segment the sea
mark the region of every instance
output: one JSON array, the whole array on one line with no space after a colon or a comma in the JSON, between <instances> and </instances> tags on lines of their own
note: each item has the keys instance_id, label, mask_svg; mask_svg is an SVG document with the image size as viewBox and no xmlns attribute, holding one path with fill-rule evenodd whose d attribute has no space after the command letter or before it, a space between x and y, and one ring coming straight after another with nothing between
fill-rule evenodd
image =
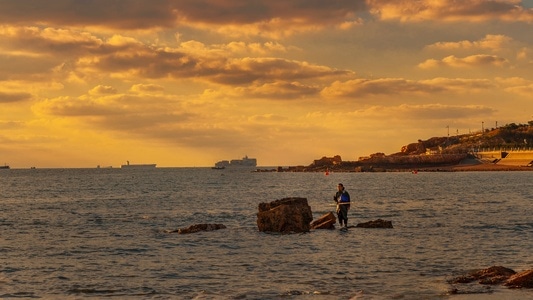
<instances>
[{"instance_id":1,"label":"sea","mask_svg":"<svg viewBox=\"0 0 533 300\"><path fill-rule=\"evenodd\" d=\"M213 170L209 168L158 168L146 169L95 168L91 169L0 169L0 299L347 299L533 299L533 289L509 289L503 286L457 285L447 283L453 278L475 270L497 265L520 271L533 269L533 172L466 172L322 173L256 172L240 170ZM338 183L343 183L353 200L349 214L349 225L380 219L391 221L394 229L313 230L308 233L278 234L259 232L257 225L258 204L289 197L306 197L315 218L335 210L333 198ZM203 223L225 224L226 229L178 235L177 229Z\"/></svg>"}]
</instances>

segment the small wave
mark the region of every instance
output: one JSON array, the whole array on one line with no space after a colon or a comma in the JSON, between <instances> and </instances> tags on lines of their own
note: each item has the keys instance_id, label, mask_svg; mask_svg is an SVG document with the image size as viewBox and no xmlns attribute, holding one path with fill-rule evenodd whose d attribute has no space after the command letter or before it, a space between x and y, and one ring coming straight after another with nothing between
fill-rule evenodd
<instances>
[{"instance_id":1,"label":"small wave","mask_svg":"<svg viewBox=\"0 0 533 300\"><path fill-rule=\"evenodd\" d=\"M532 230L533 228L533 223L526 223L522 224L515 224L511 229L511 230L516 231L526 231L528 232Z\"/></svg>"},{"instance_id":2,"label":"small wave","mask_svg":"<svg viewBox=\"0 0 533 300\"><path fill-rule=\"evenodd\" d=\"M18 293L6 294L0 294L0 298L4 299L15 298L21 298L25 299L32 298L42 298L34 294L33 292L16 292Z\"/></svg>"},{"instance_id":3,"label":"small wave","mask_svg":"<svg viewBox=\"0 0 533 300\"><path fill-rule=\"evenodd\" d=\"M156 290L152 288L146 287L142 287L137 290L135 289L101 289L93 288L75 287L68 290L67 291L68 294L82 295L99 296L145 296L158 294Z\"/></svg>"}]
</instances>

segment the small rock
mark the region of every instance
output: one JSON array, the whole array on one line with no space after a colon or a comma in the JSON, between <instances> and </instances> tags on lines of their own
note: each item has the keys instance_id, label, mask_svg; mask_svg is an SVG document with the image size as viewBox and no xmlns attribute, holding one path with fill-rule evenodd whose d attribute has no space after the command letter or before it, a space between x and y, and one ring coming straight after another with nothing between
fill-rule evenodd
<instances>
[{"instance_id":1,"label":"small rock","mask_svg":"<svg viewBox=\"0 0 533 300\"><path fill-rule=\"evenodd\" d=\"M226 226L222 224L195 224L197 225L192 225L186 228L182 228L171 232L176 232L179 234L187 234L194 233L202 231L211 231L215 230L224 229L226 228Z\"/></svg>"},{"instance_id":2,"label":"small rock","mask_svg":"<svg viewBox=\"0 0 533 300\"><path fill-rule=\"evenodd\" d=\"M512 288L533 288L533 270L527 270L513 275L506 281L504 285L509 287Z\"/></svg>"},{"instance_id":3,"label":"small rock","mask_svg":"<svg viewBox=\"0 0 533 300\"><path fill-rule=\"evenodd\" d=\"M336 218L334 214L331 212L328 213L310 223L311 229L335 229Z\"/></svg>"},{"instance_id":4,"label":"small rock","mask_svg":"<svg viewBox=\"0 0 533 300\"><path fill-rule=\"evenodd\" d=\"M476 271L453 279L448 282L453 284L460 283L469 283L475 281L479 281L480 284L486 284L493 285L501 283L510 278L513 274L517 273L513 270L500 266L493 266L488 268Z\"/></svg>"}]
</instances>

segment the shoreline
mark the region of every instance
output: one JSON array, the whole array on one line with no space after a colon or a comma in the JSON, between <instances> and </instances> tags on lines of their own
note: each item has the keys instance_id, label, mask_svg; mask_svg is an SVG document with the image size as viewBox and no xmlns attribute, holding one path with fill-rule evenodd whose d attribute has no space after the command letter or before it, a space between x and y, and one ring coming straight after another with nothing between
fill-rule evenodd
<instances>
[{"instance_id":1,"label":"shoreline","mask_svg":"<svg viewBox=\"0 0 533 300\"><path fill-rule=\"evenodd\" d=\"M482 161L478 159L467 158L463 160L459 163L454 165L443 167L432 167L428 169L442 169L442 171L460 172L473 171L533 171L533 167L529 166L509 165L502 165L490 162Z\"/></svg>"},{"instance_id":2,"label":"shoreline","mask_svg":"<svg viewBox=\"0 0 533 300\"><path fill-rule=\"evenodd\" d=\"M296 166L285 168L279 167L276 169L257 169L256 172L323 172L327 173L332 172L353 172L357 173L364 172L372 172L376 173L383 172L410 172L414 173L423 172L457 172L512 171L533 171L533 166L506 165L483 161L476 159L468 158L454 164L422 164L418 165L414 164L407 165L403 164L393 165L395 164L360 164L356 166L352 164L337 164L317 166Z\"/></svg>"}]
</instances>

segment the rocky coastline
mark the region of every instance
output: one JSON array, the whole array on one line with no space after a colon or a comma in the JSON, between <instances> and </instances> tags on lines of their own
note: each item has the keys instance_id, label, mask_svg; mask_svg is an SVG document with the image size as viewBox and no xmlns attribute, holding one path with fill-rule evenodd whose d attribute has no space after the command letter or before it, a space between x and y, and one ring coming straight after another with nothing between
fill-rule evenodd
<instances>
[{"instance_id":1,"label":"rocky coastline","mask_svg":"<svg viewBox=\"0 0 533 300\"><path fill-rule=\"evenodd\" d=\"M509 124L481 132L476 132L462 135L442 137L433 137L426 140L422 140L402 146L399 152L388 155L379 152L363 157L359 157L357 161L343 161L339 155L331 157L323 157L313 161L310 165L302 166L279 167L274 169L260 169L256 171L295 172L346 172L446 172L482 171L533 171L533 120L526 124Z\"/></svg>"},{"instance_id":2,"label":"rocky coastline","mask_svg":"<svg viewBox=\"0 0 533 300\"><path fill-rule=\"evenodd\" d=\"M424 172L459 172L482 171L533 171L533 167L529 166L511 165L502 165L479 159L470 156L466 155L459 158L452 158L448 161L443 160L439 161L413 162L406 162L400 160L396 162L384 161L359 161L353 162L324 157L307 166L298 166L280 167L273 169L258 169L257 172L322 172L327 174L334 172L409 172L413 173Z\"/></svg>"}]
</instances>

